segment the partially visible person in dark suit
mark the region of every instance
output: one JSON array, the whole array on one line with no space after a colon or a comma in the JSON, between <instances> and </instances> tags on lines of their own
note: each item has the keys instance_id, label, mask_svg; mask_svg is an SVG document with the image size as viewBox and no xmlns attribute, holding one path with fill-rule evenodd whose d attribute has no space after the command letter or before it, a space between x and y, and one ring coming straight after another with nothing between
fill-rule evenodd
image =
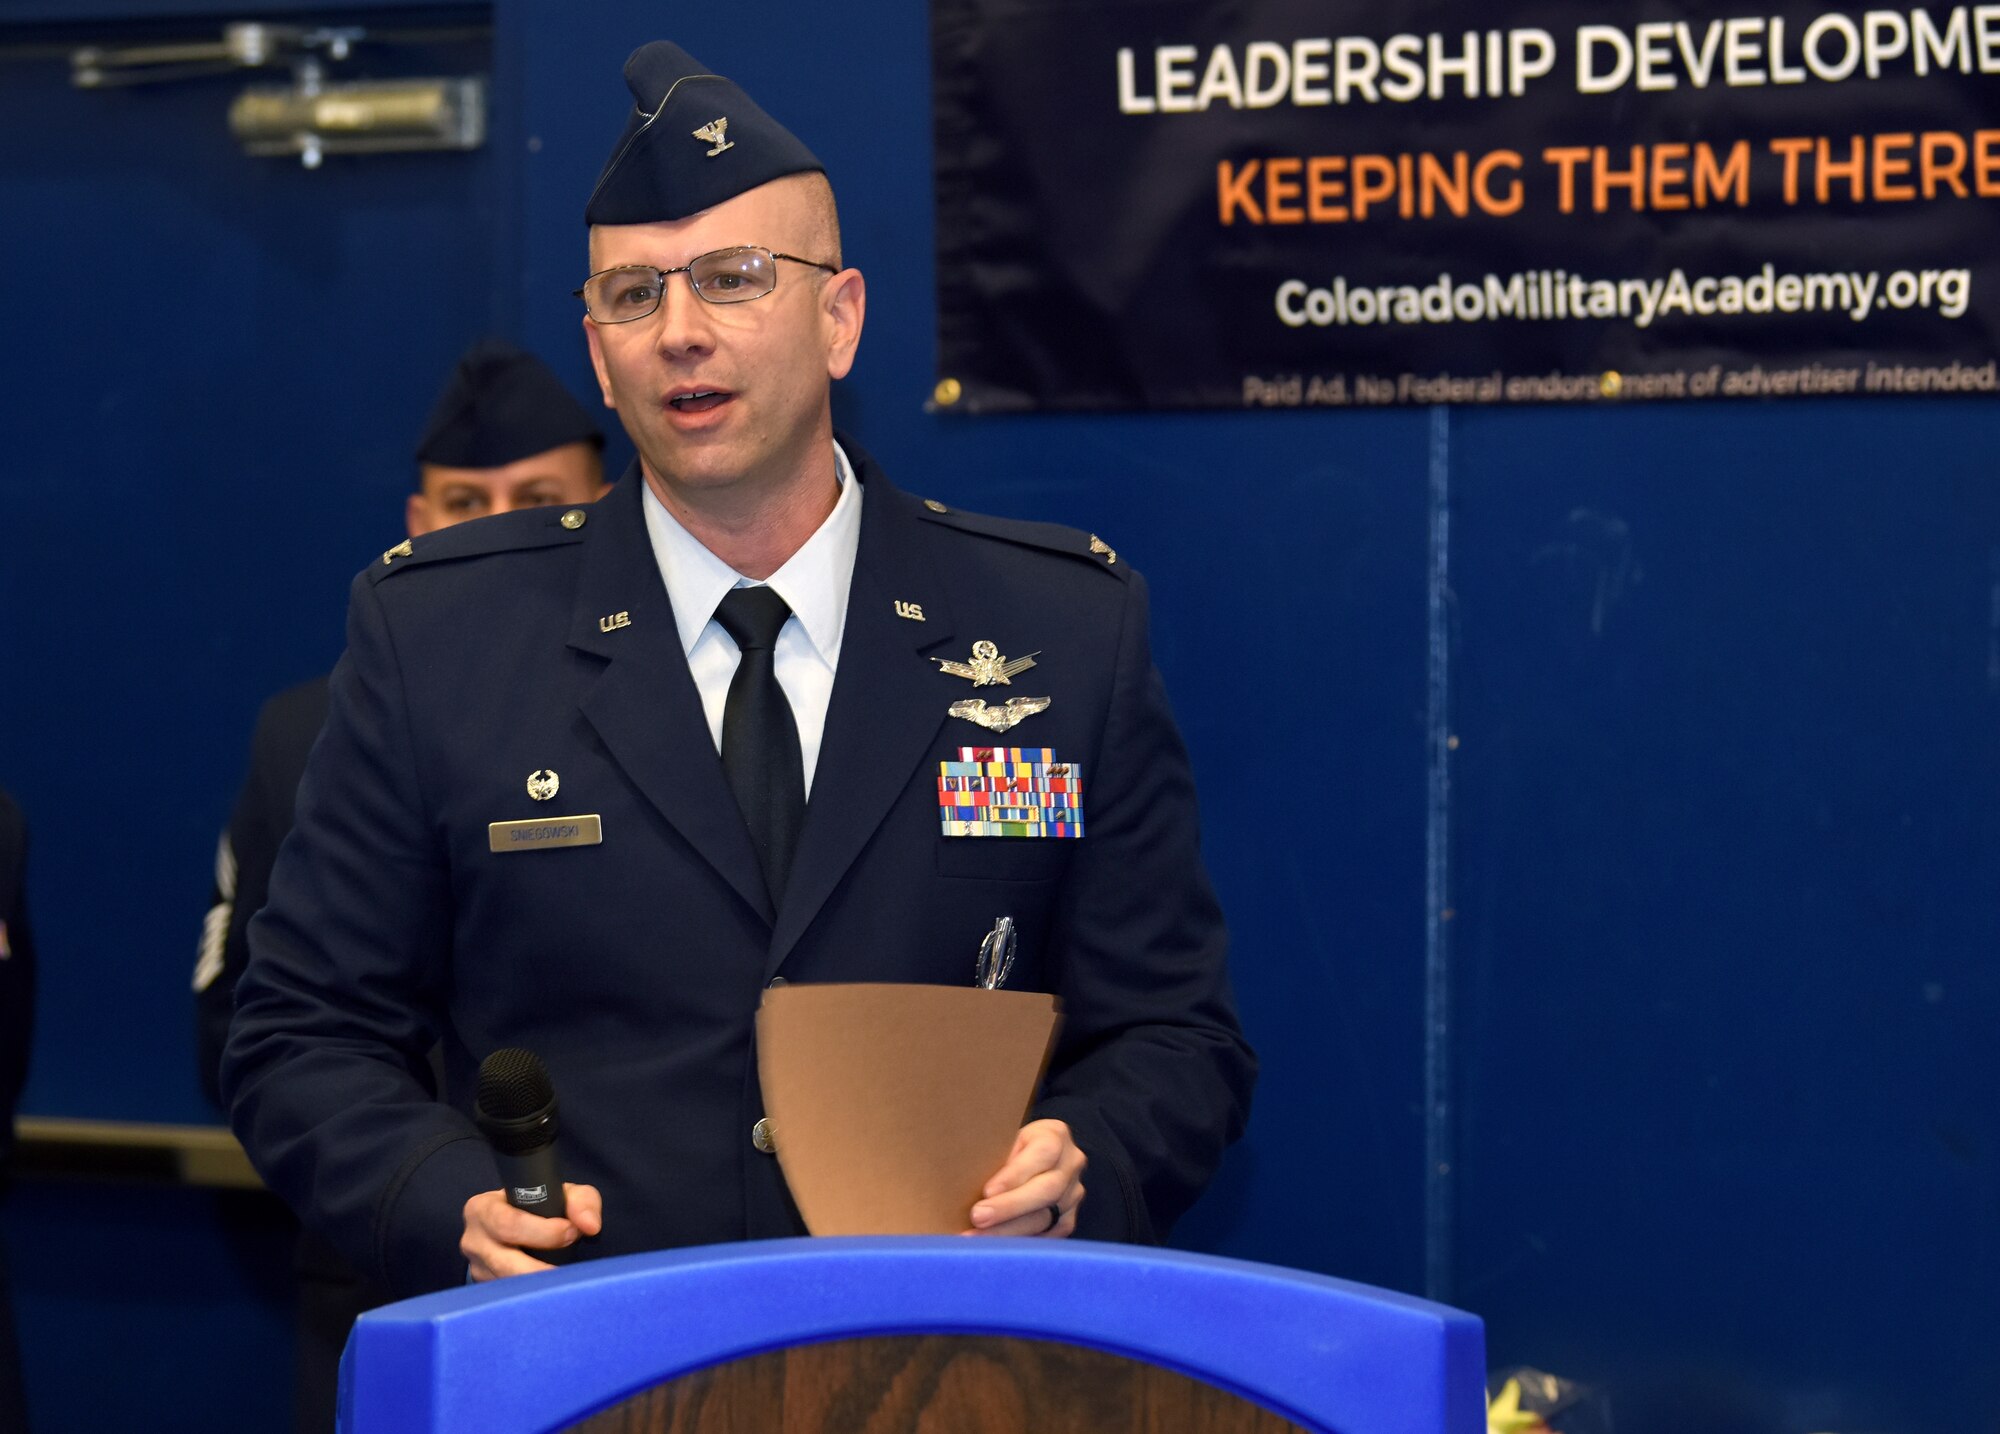
<instances>
[{"instance_id":1,"label":"partially visible person in dark suit","mask_svg":"<svg viewBox=\"0 0 2000 1434\"><path fill-rule=\"evenodd\" d=\"M31 1041L36 961L28 921L24 876L27 831L20 809L6 793L0 790L0 1192L4 1192L11 1170L14 1112L27 1075ZM4 1248L0 1248L0 1432L27 1429L26 1402L13 1320Z\"/></svg>"},{"instance_id":2,"label":"partially visible person in dark suit","mask_svg":"<svg viewBox=\"0 0 2000 1434\"><path fill-rule=\"evenodd\" d=\"M458 361L415 449L419 484L406 503L406 533L415 537L474 518L529 508L592 502L603 493L602 432L589 414L539 358L491 339L475 345ZM199 1072L206 1094L221 1108L218 1075L238 978L247 960L247 924L264 904L277 852L292 827L297 784L328 710L328 678L321 676L279 693L264 704L253 733L248 774L217 850L214 890L194 974ZM300 1242L299 1376L295 1396L298 1430L332 1430L338 1360L354 1318L390 1295L358 1277L329 1246L307 1235Z\"/></svg>"}]
</instances>

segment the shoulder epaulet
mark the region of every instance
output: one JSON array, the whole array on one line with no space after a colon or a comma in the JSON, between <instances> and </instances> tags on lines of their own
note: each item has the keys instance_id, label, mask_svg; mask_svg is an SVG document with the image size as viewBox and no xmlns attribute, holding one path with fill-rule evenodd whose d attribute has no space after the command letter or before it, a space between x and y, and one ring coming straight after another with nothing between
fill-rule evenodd
<instances>
[{"instance_id":1,"label":"shoulder epaulet","mask_svg":"<svg viewBox=\"0 0 2000 1434\"><path fill-rule=\"evenodd\" d=\"M962 531L1034 547L1090 561L1096 566L1121 576L1125 570L1116 551L1095 534L1058 524L1004 518L958 510L934 499L924 499L919 501L922 515L930 521Z\"/></svg>"},{"instance_id":2,"label":"shoulder epaulet","mask_svg":"<svg viewBox=\"0 0 2000 1434\"><path fill-rule=\"evenodd\" d=\"M460 523L400 543L384 552L367 570L372 582L378 582L411 568L511 551L522 551L581 541L591 513L587 507L556 508L550 507L499 515Z\"/></svg>"}]
</instances>

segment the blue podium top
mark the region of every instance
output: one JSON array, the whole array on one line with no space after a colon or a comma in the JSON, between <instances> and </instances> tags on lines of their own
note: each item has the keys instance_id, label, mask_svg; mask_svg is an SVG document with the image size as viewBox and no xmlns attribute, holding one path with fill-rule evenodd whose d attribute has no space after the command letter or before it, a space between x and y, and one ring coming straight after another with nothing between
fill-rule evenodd
<instances>
[{"instance_id":1,"label":"blue podium top","mask_svg":"<svg viewBox=\"0 0 2000 1434\"><path fill-rule=\"evenodd\" d=\"M411 1299L363 1315L342 1358L340 1428L347 1434L527 1434L561 1427L673 1376L735 1359L829 1339L886 1335L975 1334L1044 1339L1086 1346L1172 1369L1251 1399L1307 1428L1337 1434L1484 1434L1483 1326L1476 1317L1434 1303L1325 1276L1223 1258L1099 1243L936 1237L794 1239L709 1246L607 1260Z\"/></svg>"}]
</instances>

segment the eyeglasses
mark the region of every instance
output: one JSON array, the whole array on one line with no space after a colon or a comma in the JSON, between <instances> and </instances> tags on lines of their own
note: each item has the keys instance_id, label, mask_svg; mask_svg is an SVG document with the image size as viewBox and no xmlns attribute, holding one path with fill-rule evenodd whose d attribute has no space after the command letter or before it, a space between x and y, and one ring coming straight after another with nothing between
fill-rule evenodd
<instances>
[{"instance_id":1,"label":"eyeglasses","mask_svg":"<svg viewBox=\"0 0 2000 1434\"><path fill-rule=\"evenodd\" d=\"M683 266L666 269L643 266L622 266L593 273L574 294L584 301L589 318L598 323L624 323L644 318L659 310L669 275L686 274L694 294L710 304L735 304L770 295L777 283L776 260L785 259L835 274L837 266L753 246L737 246L702 254Z\"/></svg>"}]
</instances>

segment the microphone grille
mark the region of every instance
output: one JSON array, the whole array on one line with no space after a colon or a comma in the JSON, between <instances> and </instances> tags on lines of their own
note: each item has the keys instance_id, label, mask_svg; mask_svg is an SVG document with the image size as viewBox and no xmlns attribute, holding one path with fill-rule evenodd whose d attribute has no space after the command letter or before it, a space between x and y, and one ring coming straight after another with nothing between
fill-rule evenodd
<instances>
[{"instance_id":1,"label":"microphone grille","mask_svg":"<svg viewBox=\"0 0 2000 1434\"><path fill-rule=\"evenodd\" d=\"M518 1120L535 1115L553 1103L554 1095L548 1071L540 1058L530 1051L518 1048L504 1048L491 1053L480 1065L477 1098L479 1109L488 1117L503 1121Z\"/></svg>"}]
</instances>

